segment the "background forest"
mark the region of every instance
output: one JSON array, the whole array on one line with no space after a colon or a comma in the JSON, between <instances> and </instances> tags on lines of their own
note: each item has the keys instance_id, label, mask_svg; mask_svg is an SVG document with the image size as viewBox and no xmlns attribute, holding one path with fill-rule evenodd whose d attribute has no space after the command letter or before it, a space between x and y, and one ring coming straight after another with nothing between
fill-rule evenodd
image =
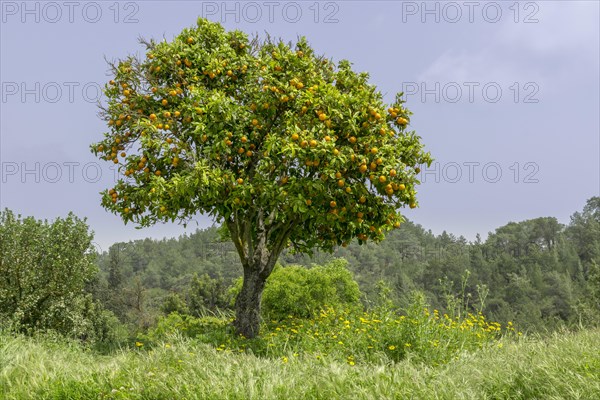
<instances>
[{"instance_id":1,"label":"background forest","mask_svg":"<svg viewBox=\"0 0 600 400\"><path fill-rule=\"evenodd\" d=\"M414 291L422 291L431 307L448 312L457 307L483 312L489 319L504 324L510 321L524 331L552 331L561 326L587 324L597 320L600 303L600 198L594 197L589 200L582 211L573 213L569 225L560 224L553 216L505 224L482 241L479 237L473 242L446 232L436 235L419 225L408 221L391 234L379 245L371 243L361 246L354 243L345 248L340 247L333 254L316 253L311 257L286 252L279 260L282 265L323 265L337 258L344 258L362 292L361 299L366 305L381 302L382 297L400 307L408 305ZM231 287L241 275L239 259L231 242L220 240L219 228L207 228L188 236L158 241L149 239L113 245L97 259L100 272L87 289L133 331L143 330L153 325L159 315L175 311L197 316L229 309L233 301Z\"/></svg>"}]
</instances>

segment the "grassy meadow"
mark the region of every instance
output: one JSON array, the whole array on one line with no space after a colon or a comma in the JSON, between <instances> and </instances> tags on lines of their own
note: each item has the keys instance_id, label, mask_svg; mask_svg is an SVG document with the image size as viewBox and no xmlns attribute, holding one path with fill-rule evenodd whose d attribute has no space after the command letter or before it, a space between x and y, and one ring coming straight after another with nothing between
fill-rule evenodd
<instances>
[{"instance_id":1,"label":"grassy meadow","mask_svg":"<svg viewBox=\"0 0 600 400\"><path fill-rule=\"evenodd\" d=\"M0 334L0 398L7 399L306 399L593 399L600 398L600 329L555 333L545 338L525 335L512 337L503 336L474 350L460 349L446 362L434 365L413 352L407 352L402 360L395 362L384 356L378 361L350 361L333 352L315 355L313 351L300 353L294 348L279 347L276 354L258 356L248 349L242 351L213 345L177 334L170 334L150 346L139 342L120 349L104 352L84 348L80 344L46 336L28 337Z\"/></svg>"}]
</instances>

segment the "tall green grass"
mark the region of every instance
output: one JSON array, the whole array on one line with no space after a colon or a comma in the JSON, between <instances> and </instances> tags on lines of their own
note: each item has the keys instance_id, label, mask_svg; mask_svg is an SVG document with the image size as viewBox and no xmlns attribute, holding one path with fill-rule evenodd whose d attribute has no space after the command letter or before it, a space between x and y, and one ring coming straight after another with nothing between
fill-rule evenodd
<instances>
[{"instance_id":1,"label":"tall green grass","mask_svg":"<svg viewBox=\"0 0 600 400\"><path fill-rule=\"evenodd\" d=\"M214 347L177 336L151 349L124 349L109 355L103 355L82 348L76 344L48 339L0 335L0 398L5 399L300 399L394 399L398 398L417 399L600 399L600 330L589 330L575 333L564 332L545 339L522 337L516 340L501 339L498 344L470 352L463 352L444 365L433 366L408 358L396 363L359 363L353 365L328 355L318 359L311 356L289 354L286 359L260 358L250 354L218 351Z\"/></svg>"}]
</instances>

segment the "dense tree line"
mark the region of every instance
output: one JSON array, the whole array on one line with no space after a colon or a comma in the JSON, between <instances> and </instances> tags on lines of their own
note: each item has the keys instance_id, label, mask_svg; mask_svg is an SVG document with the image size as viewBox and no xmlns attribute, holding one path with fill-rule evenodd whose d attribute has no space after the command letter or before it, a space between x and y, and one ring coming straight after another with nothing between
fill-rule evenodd
<instances>
[{"instance_id":1,"label":"dense tree line","mask_svg":"<svg viewBox=\"0 0 600 400\"><path fill-rule=\"evenodd\" d=\"M490 233L484 242L478 237L473 243L445 232L435 235L421 226L408 221L379 244L368 243L361 246L355 243L337 249L332 253L315 252L312 257L287 251L281 257L281 263L302 265L323 264L340 257L346 259L363 294L362 300L367 303L378 302L384 290L388 298L400 305L406 304L415 290L424 292L432 306L448 312L482 311L491 319L503 322L512 321L526 331L553 329L564 324L585 324L597 322L600 309L600 197L589 199L583 210L574 214L566 227L550 216L519 222L511 222ZM143 328L152 324L156 316L165 311L184 310L194 315L226 309L232 304L231 285L241 274L241 266L231 242L221 242L219 228L209 228L174 239L156 241L150 239L114 245L97 259L102 273L93 288L94 294L123 321L135 328Z\"/></svg>"}]
</instances>

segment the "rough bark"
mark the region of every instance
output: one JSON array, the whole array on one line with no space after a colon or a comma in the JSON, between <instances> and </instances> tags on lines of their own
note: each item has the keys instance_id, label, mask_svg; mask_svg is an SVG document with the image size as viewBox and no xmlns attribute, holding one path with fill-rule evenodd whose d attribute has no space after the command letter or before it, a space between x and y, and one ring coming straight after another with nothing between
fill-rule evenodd
<instances>
[{"instance_id":1,"label":"rough bark","mask_svg":"<svg viewBox=\"0 0 600 400\"><path fill-rule=\"evenodd\" d=\"M256 214L251 215L255 218L239 219L235 216L227 221L227 225L243 266L243 284L235 304L236 317L234 324L237 333L249 338L255 337L259 334L260 320L260 305L262 293L267 279L271 273L279 256L287 241L294 225L293 220L287 224L278 223L274 226L268 216L265 221L263 210L257 210Z\"/></svg>"},{"instance_id":2,"label":"rough bark","mask_svg":"<svg viewBox=\"0 0 600 400\"><path fill-rule=\"evenodd\" d=\"M265 285L266 280L259 275L255 269L244 269L243 286L237 297L235 304L236 317L234 324L237 334L240 334L247 338L252 338L257 336L259 332L260 322L260 306L262 293Z\"/></svg>"}]
</instances>

